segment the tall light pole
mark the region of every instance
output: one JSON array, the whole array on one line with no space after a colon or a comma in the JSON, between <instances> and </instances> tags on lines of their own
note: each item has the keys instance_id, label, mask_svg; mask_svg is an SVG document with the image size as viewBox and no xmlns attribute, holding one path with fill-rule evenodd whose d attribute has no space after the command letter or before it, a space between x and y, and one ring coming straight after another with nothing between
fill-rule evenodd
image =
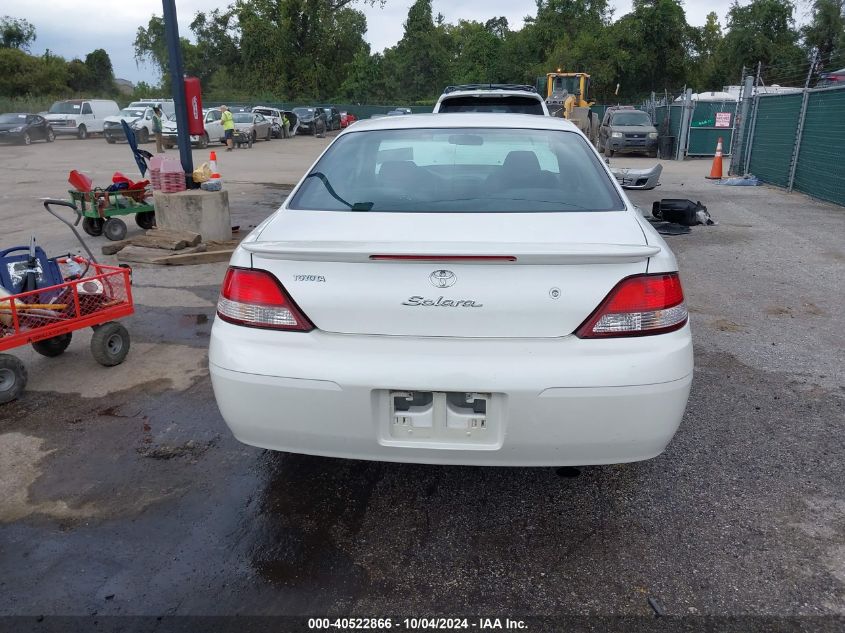
<instances>
[{"instance_id":1,"label":"tall light pole","mask_svg":"<svg viewBox=\"0 0 845 633\"><path fill-rule=\"evenodd\" d=\"M174 102L178 136L178 144L182 166L188 181L189 187L192 182L193 165L186 102L183 67L175 0L162 0L164 21L170 73Z\"/></svg>"}]
</instances>

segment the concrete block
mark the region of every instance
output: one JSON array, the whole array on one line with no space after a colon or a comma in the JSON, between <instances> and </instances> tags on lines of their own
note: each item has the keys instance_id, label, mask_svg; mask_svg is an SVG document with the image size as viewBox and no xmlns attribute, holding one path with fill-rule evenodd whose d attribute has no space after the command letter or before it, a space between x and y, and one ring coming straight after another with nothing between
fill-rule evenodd
<instances>
[{"instance_id":1,"label":"concrete block","mask_svg":"<svg viewBox=\"0 0 845 633\"><path fill-rule=\"evenodd\" d=\"M174 193L154 192L156 224L159 229L173 229L193 231L200 234L203 240L211 240L222 241L231 239L231 222L227 190L212 192L197 189Z\"/></svg>"}]
</instances>

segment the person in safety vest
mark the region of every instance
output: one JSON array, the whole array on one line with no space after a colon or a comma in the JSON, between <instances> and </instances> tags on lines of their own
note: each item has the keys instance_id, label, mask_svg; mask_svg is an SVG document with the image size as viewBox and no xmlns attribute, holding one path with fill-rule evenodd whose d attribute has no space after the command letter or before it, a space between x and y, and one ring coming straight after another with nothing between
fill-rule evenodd
<instances>
[{"instance_id":1,"label":"person in safety vest","mask_svg":"<svg viewBox=\"0 0 845 633\"><path fill-rule=\"evenodd\" d=\"M220 105L221 114L221 121L224 132L224 136L227 146L226 151L233 151L233 141L235 126L233 116L226 105Z\"/></svg>"}]
</instances>

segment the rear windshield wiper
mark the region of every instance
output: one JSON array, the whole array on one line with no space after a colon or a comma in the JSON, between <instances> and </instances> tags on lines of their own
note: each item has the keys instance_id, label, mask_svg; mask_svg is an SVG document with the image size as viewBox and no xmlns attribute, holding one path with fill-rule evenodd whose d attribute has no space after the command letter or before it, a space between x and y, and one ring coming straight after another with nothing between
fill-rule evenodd
<instances>
[{"instance_id":1,"label":"rear windshield wiper","mask_svg":"<svg viewBox=\"0 0 845 633\"><path fill-rule=\"evenodd\" d=\"M350 203L338 195L330 183L327 177L321 172L313 172L305 177L306 179L314 177L321 181L330 195L335 199L348 208L353 211L370 211L375 204L372 202L362 202Z\"/></svg>"}]
</instances>

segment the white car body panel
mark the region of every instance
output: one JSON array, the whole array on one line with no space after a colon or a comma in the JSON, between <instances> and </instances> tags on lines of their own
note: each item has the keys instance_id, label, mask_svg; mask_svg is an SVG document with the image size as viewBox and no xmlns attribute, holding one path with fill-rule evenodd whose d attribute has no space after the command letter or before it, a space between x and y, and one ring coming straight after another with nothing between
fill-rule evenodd
<instances>
[{"instance_id":1,"label":"white car body panel","mask_svg":"<svg viewBox=\"0 0 845 633\"><path fill-rule=\"evenodd\" d=\"M271 271L317 328L309 332L274 331L234 325L217 318L212 329L209 359L213 387L222 415L239 441L270 449L336 457L422 463L517 466L578 465L637 461L661 454L681 422L693 376L690 324L667 334L609 339L580 339L573 334L620 279L645 272L675 272L678 266L668 246L631 203L599 158L599 163L626 206L622 211L515 214L322 212L282 208L256 228L234 253L230 265ZM496 127L561 130L584 136L568 121L530 115L443 114L385 118L363 121L339 136L377 129ZM370 261L371 254L432 256L461 254L515 256L516 262L470 262ZM485 399L484 428L463 428L465 410L456 410L447 394L466 394ZM398 421L392 392L434 393L430 407ZM471 300L474 305L407 305L413 296L457 302ZM443 289L430 276L439 269L448 269L458 281Z\"/></svg>"}]
</instances>

